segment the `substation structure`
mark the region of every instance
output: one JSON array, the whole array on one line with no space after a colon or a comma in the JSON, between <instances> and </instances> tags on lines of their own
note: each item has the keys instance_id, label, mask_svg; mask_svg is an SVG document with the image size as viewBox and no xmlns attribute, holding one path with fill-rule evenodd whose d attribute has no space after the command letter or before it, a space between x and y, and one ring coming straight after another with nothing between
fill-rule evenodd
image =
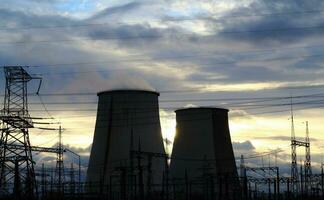
<instances>
[{"instance_id":1,"label":"substation structure","mask_svg":"<svg viewBox=\"0 0 324 200\"><path fill-rule=\"evenodd\" d=\"M257 157L241 156L239 167L233 154L230 137L226 109L212 108L189 108L176 111L177 115L177 129L178 135L175 141L173 154L169 155L164 152L158 109L158 93L154 92L129 90L107 91L98 94L99 100L94 142L86 179L79 154L63 147L62 128L55 129L58 134L57 146L53 148L34 146L30 144L29 135L29 129L34 128L35 123L28 113L27 88L27 83L40 77L31 76L22 66L6 66L4 69L6 81L4 107L0 113L1 126L0 149L0 199L16 200L21 199L41 200L62 199L136 200L258 200L324 199L324 164L319 174L312 171L308 122L306 124L306 136L304 141L296 140L292 114L291 151L291 174L282 175L278 166L253 166L244 163L249 159L257 159L265 155L263 154ZM35 162L35 153L50 153L56 155L56 166L48 166ZM306 156L304 162L298 165L296 147L304 147ZM67 152L78 158L78 162L67 165L64 161L64 156Z\"/></svg>"},{"instance_id":2,"label":"substation structure","mask_svg":"<svg viewBox=\"0 0 324 200\"><path fill-rule=\"evenodd\" d=\"M305 199L324 199L324 173L322 168L321 173L311 175L308 182L305 182L305 170L299 170L298 193L293 193L293 188L294 180L289 176L284 176L280 174L280 168L276 166L253 167L245 166L244 162L238 168L241 172L239 176L233 176L227 173L223 174L215 172L214 160L208 160L203 157L201 159L179 158L168 157L167 155L153 152L145 152L140 150L129 152L134 155L134 166L121 166L113 169L107 183L102 182L89 182L82 184L83 188L83 192L80 196L84 199L93 199L122 200L145 199L172 200L213 200L238 199L247 200L274 200ZM200 165L197 169L198 176L191 177L185 169L178 177L173 177L167 164L170 159L177 159L193 163L195 166ZM162 171L163 177L161 184L152 184L151 179L157 171L152 170L152 160L165 160L165 169ZM233 188L232 186L239 183L239 187Z\"/></svg>"},{"instance_id":3,"label":"substation structure","mask_svg":"<svg viewBox=\"0 0 324 200\"><path fill-rule=\"evenodd\" d=\"M0 113L1 126L0 145L0 199L28 199L35 200L40 198L45 199L51 197L55 199L62 197L65 187L64 177L68 175L64 174L63 159L63 153L71 151L63 147L61 138L62 128L57 129L59 133L59 139L57 148L53 148L34 146L30 145L29 133L29 129L34 128L34 124L37 124L29 114L28 109L28 97L27 99L28 90L27 83L33 80L40 80L38 89L36 93L38 95L42 79L39 77L30 75L22 66L4 66L4 71L6 83L5 87L4 106ZM33 153L42 153L53 153L57 155L57 164L53 174L51 175L47 173L43 164L41 169L33 158ZM79 161L78 165L79 170L76 170L73 166L68 170L70 179L69 188L70 193L72 185L76 185L80 194L81 172ZM50 182L48 178L50 176Z\"/></svg>"}]
</instances>

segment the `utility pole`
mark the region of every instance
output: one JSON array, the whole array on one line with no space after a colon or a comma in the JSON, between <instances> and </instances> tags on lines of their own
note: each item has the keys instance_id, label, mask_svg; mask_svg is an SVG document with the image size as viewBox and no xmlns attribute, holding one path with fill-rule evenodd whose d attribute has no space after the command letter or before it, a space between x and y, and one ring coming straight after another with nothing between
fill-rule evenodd
<instances>
[{"instance_id":1,"label":"utility pole","mask_svg":"<svg viewBox=\"0 0 324 200\"><path fill-rule=\"evenodd\" d=\"M56 165L55 176L55 183L57 188L56 188L58 193L63 196L64 192L64 185L63 187L64 179L64 171L63 156L64 148L63 150L62 135L62 129L60 125L59 128L59 141L57 147L58 150L57 155Z\"/></svg>"},{"instance_id":2,"label":"utility pole","mask_svg":"<svg viewBox=\"0 0 324 200\"><path fill-rule=\"evenodd\" d=\"M78 187L77 185L78 189L77 190L79 195L80 195L82 191L81 178L81 156L75 152L69 149L65 148L64 150L63 148L63 152L69 152L74 155L78 157ZM61 151L57 151L55 152L59 152Z\"/></svg>"},{"instance_id":3,"label":"utility pole","mask_svg":"<svg viewBox=\"0 0 324 200\"><path fill-rule=\"evenodd\" d=\"M0 197L12 194L14 190L12 187L14 180L19 180L15 185L21 192L21 197L28 199L37 199L37 188L34 169L34 162L32 156L31 147L29 137L29 128L33 128L34 126L28 111L27 90L27 83L34 79L40 79L42 78L33 77L26 72L22 66L5 66L4 71L6 81L4 103L4 107L0 113L0 119L3 123L2 124L0 139ZM17 145L21 145L23 148L19 150L11 148L10 144Z\"/></svg>"}]
</instances>

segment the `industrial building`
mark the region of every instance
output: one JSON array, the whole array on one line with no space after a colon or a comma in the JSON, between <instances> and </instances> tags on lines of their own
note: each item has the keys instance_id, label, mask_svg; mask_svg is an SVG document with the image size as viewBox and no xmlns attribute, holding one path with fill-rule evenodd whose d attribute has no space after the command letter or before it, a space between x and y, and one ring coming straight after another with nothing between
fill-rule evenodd
<instances>
[{"instance_id":1,"label":"industrial building","mask_svg":"<svg viewBox=\"0 0 324 200\"><path fill-rule=\"evenodd\" d=\"M170 171L172 177L177 178L184 177L186 172L187 178L191 180L200 177L204 177L205 175L217 177L216 181L221 182L220 178L222 178L228 182L226 186L229 193L234 191L235 188L239 187L237 176L237 172L230 135L228 121L228 110L220 108L200 107L198 108L191 108L181 109L176 111L176 119L177 125L176 136L174 142Z\"/></svg>"},{"instance_id":2,"label":"industrial building","mask_svg":"<svg viewBox=\"0 0 324 200\"><path fill-rule=\"evenodd\" d=\"M112 91L106 91L98 93L99 98L96 123L93 141L87 174L87 182L92 184L99 183L107 184L113 180L115 173L120 174L121 171L127 171L127 177L133 176L132 172L140 164L136 161L147 162L138 158L138 151L143 152L152 152L163 155L164 149L159 116L159 112L158 99L159 93L151 91L133 90L114 90ZM162 174L160 173L165 167L163 159L154 159L150 164L151 168L150 184L158 183L159 185L162 181ZM146 183L146 180L142 180L142 184ZM144 173L143 177L148 177ZM137 177L137 182L141 179Z\"/></svg>"}]
</instances>

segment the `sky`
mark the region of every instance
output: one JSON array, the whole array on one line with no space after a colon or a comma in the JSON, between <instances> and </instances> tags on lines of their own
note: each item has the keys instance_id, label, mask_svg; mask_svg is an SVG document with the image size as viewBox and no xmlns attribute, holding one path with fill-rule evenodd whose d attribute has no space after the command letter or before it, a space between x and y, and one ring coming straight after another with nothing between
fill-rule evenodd
<instances>
[{"instance_id":1,"label":"sky","mask_svg":"<svg viewBox=\"0 0 324 200\"><path fill-rule=\"evenodd\" d=\"M0 64L4 66L12 65L31 66L26 68L32 75L44 77L40 93L41 99L33 94L29 98L31 116L53 118L52 123L60 122L65 130L63 134L65 145L83 156L83 164L86 168L93 135L96 116L96 92L104 90L125 88L154 90L160 92L160 111L163 136L172 141L175 133L175 109L192 106L212 106L229 108L231 138L236 156L243 154L248 156L277 149L282 150L275 161L274 155L270 156L270 164L276 163L287 168L290 157L290 96L293 96L296 137L302 140L305 136L305 121L309 122L313 166L318 170L322 161L323 139L322 133L323 105L324 72L323 63L324 2L319 0L185 0L147 0L137 1L113 0L109 1L97 0L11 0L0 3ZM32 145L53 146L57 140L57 132L37 129L30 130ZM38 162L53 162L54 157L43 154L36 156ZM248 161L250 165L269 164L269 158ZM38 81L32 81L29 86L29 93L36 93ZM60 94L83 93L91 93L91 95L47 95L45 94ZM298 149L298 160L304 159L304 149ZM2 92L4 87L4 77L2 72L0 80ZM57 127L58 123L51 125L38 125L44 127ZM52 104L58 102L73 102L70 104ZM81 105L80 102L93 102ZM240 97L240 101L232 101Z\"/></svg>"}]
</instances>

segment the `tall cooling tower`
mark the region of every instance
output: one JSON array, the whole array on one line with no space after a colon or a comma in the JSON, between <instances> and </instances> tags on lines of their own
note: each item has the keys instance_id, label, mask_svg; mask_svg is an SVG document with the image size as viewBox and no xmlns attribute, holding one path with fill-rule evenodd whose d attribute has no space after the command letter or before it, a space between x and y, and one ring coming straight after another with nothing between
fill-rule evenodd
<instances>
[{"instance_id":1,"label":"tall cooling tower","mask_svg":"<svg viewBox=\"0 0 324 200\"><path fill-rule=\"evenodd\" d=\"M87 174L87 183L102 183L107 184L115 172L122 167L130 167L130 150L138 150L147 152L164 153L164 149L159 116L158 98L159 93L149 91L135 90L112 90L98 93L99 100L98 103L97 117L92 147ZM153 172L162 174L164 167L163 160L153 159L152 168ZM137 161L135 155L134 164L136 169ZM147 158L143 155L143 161ZM157 175L153 177L159 179ZM152 180L156 182L161 180Z\"/></svg>"},{"instance_id":2,"label":"tall cooling tower","mask_svg":"<svg viewBox=\"0 0 324 200\"><path fill-rule=\"evenodd\" d=\"M228 110L219 108L193 108L181 109L176 111L177 132L174 142L170 171L174 178L184 178L185 170L189 180L193 180L199 177L203 177L205 173L213 173L217 182L217 177L228 177L227 184L228 190L234 190L233 186L238 186L237 177L237 172L233 150L230 135L228 121Z\"/></svg>"}]
</instances>

